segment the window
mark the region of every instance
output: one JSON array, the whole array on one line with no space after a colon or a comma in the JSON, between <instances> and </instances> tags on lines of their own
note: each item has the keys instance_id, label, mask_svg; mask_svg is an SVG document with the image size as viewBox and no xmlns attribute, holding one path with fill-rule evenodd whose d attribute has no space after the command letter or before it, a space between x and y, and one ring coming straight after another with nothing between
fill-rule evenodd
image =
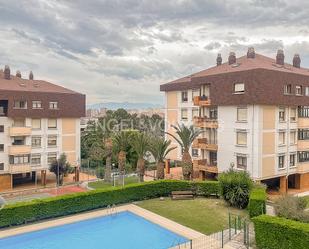
<instances>
[{"instance_id":1,"label":"window","mask_svg":"<svg viewBox=\"0 0 309 249\"><path fill-rule=\"evenodd\" d=\"M0 144L0 152L4 152L4 144Z\"/></svg>"},{"instance_id":2,"label":"window","mask_svg":"<svg viewBox=\"0 0 309 249\"><path fill-rule=\"evenodd\" d=\"M297 140L296 131L290 131L290 144L293 145L297 143Z\"/></svg>"},{"instance_id":3,"label":"window","mask_svg":"<svg viewBox=\"0 0 309 249\"><path fill-rule=\"evenodd\" d=\"M217 119L217 107L211 107L209 110L209 118L212 119Z\"/></svg>"},{"instance_id":4,"label":"window","mask_svg":"<svg viewBox=\"0 0 309 249\"><path fill-rule=\"evenodd\" d=\"M279 107L279 120L280 122L284 122L285 120L285 107Z\"/></svg>"},{"instance_id":5,"label":"window","mask_svg":"<svg viewBox=\"0 0 309 249\"><path fill-rule=\"evenodd\" d=\"M49 109L58 109L58 102L49 102Z\"/></svg>"},{"instance_id":6,"label":"window","mask_svg":"<svg viewBox=\"0 0 309 249\"><path fill-rule=\"evenodd\" d=\"M309 160L309 151L299 151L298 154L298 161L301 162L308 162Z\"/></svg>"},{"instance_id":7,"label":"window","mask_svg":"<svg viewBox=\"0 0 309 249\"><path fill-rule=\"evenodd\" d=\"M41 147L41 137L39 136L33 136L32 139L32 147L36 148Z\"/></svg>"},{"instance_id":8,"label":"window","mask_svg":"<svg viewBox=\"0 0 309 249\"><path fill-rule=\"evenodd\" d=\"M41 163L41 154L37 153L39 154L32 154L31 157L31 164L36 165L40 165Z\"/></svg>"},{"instance_id":9,"label":"window","mask_svg":"<svg viewBox=\"0 0 309 249\"><path fill-rule=\"evenodd\" d=\"M194 157L198 157L198 149L192 148L192 156Z\"/></svg>"},{"instance_id":10,"label":"window","mask_svg":"<svg viewBox=\"0 0 309 249\"><path fill-rule=\"evenodd\" d=\"M309 87L305 87L305 95L308 96L309 96Z\"/></svg>"},{"instance_id":11,"label":"window","mask_svg":"<svg viewBox=\"0 0 309 249\"><path fill-rule=\"evenodd\" d=\"M57 146L57 136L53 135L49 135L51 136L48 136L48 144L47 142L48 147L53 147Z\"/></svg>"},{"instance_id":12,"label":"window","mask_svg":"<svg viewBox=\"0 0 309 249\"><path fill-rule=\"evenodd\" d=\"M42 104L41 101L32 101L32 108L35 109L41 109L42 108Z\"/></svg>"},{"instance_id":13,"label":"window","mask_svg":"<svg viewBox=\"0 0 309 249\"><path fill-rule=\"evenodd\" d=\"M14 101L14 108L17 109L27 109L27 102L22 100L22 101L17 100L19 101Z\"/></svg>"},{"instance_id":14,"label":"window","mask_svg":"<svg viewBox=\"0 0 309 249\"><path fill-rule=\"evenodd\" d=\"M237 155L237 165L236 165L238 169L247 169L247 157L244 155Z\"/></svg>"},{"instance_id":15,"label":"window","mask_svg":"<svg viewBox=\"0 0 309 249\"><path fill-rule=\"evenodd\" d=\"M15 156L10 156L9 160L10 162L10 164L28 164L29 162L29 157L31 156L27 155L19 155Z\"/></svg>"},{"instance_id":16,"label":"window","mask_svg":"<svg viewBox=\"0 0 309 249\"><path fill-rule=\"evenodd\" d=\"M48 127L49 129L53 129L57 128L57 119L48 119Z\"/></svg>"},{"instance_id":17,"label":"window","mask_svg":"<svg viewBox=\"0 0 309 249\"><path fill-rule=\"evenodd\" d=\"M237 136L236 134L237 140L237 145L239 145L243 146L247 145L247 132L245 131L237 131Z\"/></svg>"},{"instance_id":18,"label":"window","mask_svg":"<svg viewBox=\"0 0 309 249\"><path fill-rule=\"evenodd\" d=\"M25 119L14 119L13 124L14 127L25 127Z\"/></svg>"},{"instance_id":19,"label":"window","mask_svg":"<svg viewBox=\"0 0 309 249\"><path fill-rule=\"evenodd\" d=\"M290 159L289 163L290 167L295 167L296 166L295 162L296 154L290 154Z\"/></svg>"},{"instance_id":20,"label":"window","mask_svg":"<svg viewBox=\"0 0 309 249\"><path fill-rule=\"evenodd\" d=\"M200 96L200 90L198 89L193 89L192 92L192 99L193 101L195 96L196 97Z\"/></svg>"},{"instance_id":21,"label":"window","mask_svg":"<svg viewBox=\"0 0 309 249\"><path fill-rule=\"evenodd\" d=\"M290 120L291 122L295 122L296 120L296 114L297 116L296 108L291 108L290 111Z\"/></svg>"},{"instance_id":22,"label":"window","mask_svg":"<svg viewBox=\"0 0 309 249\"><path fill-rule=\"evenodd\" d=\"M278 156L278 167L279 169L283 169L285 166L285 162L284 164L285 159L285 155L282 155Z\"/></svg>"},{"instance_id":23,"label":"window","mask_svg":"<svg viewBox=\"0 0 309 249\"><path fill-rule=\"evenodd\" d=\"M309 129L298 129L298 139L301 140L309 140Z\"/></svg>"},{"instance_id":24,"label":"window","mask_svg":"<svg viewBox=\"0 0 309 249\"><path fill-rule=\"evenodd\" d=\"M2 106L0 106L0 116L4 116L5 114L4 107Z\"/></svg>"},{"instance_id":25,"label":"window","mask_svg":"<svg viewBox=\"0 0 309 249\"><path fill-rule=\"evenodd\" d=\"M55 161L57 160L57 153L48 153L47 160L48 164L50 164Z\"/></svg>"},{"instance_id":26,"label":"window","mask_svg":"<svg viewBox=\"0 0 309 249\"><path fill-rule=\"evenodd\" d=\"M285 133L286 135L285 131L279 131L279 146L285 145Z\"/></svg>"},{"instance_id":27,"label":"window","mask_svg":"<svg viewBox=\"0 0 309 249\"><path fill-rule=\"evenodd\" d=\"M188 118L188 113L187 109L183 108L182 110L181 108L181 119L183 120L187 120Z\"/></svg>"},{"instance_id":28,"label":"window","mask_svg":"<svg viewBox=\"0 0 309 249\"><path fill-rule=\"evenodd\" d=\"M3 171L4 169L4 163L0 163L0 170Z\"/></svg>"},{"instance_id":29,"label":"window","mask_svg":"<svg viewBox=\"0 0 309 249\"><path fill-rule=\"evenodd\" d=\"M298 117L304 117L308 118L309 116L309 106L299 106L298 109Z\"/></svg>"},{"instance_id":30,"label":"window","mask_svg":"<svg viewBox=\"0 0 309 249\"><path fill-rule=\"evenodd\" d=\"M3 133L4 131L4 125L0 125L0 132Z\"/></svg>"},{"instance_id":31,"label":"window","mask_svg":"<svg viewBox=\"0 0 309 249\"><path fill-rule=\"evenodd\" d=\"M21 136L17 136L13 138L13 143L11 144L16 145L25 145L25 137Z\"/></svg>"},{"instance_id":32,"label":"window","mask_svg":"<svg viewBox=\"0 0 309 249\"><path fill-rule=\"evenodd\" d=\"M187 102L188 100L188 92L186 91L182 91L181 94L182 102Z\"/></svg>"},{"instance_id":33,"label":"window","mask_svg":"<svg viewBox=\"0 0 309 249\"><path fill-rule=\"evenodd\" d=\"M295 90L295 94L298 95L302 95L302 86L296 86Z\"/></svg>"},{"instance_id":34,"label":"window","mask_svg":"<svg viewBox=\"0 0 309 249\"><path fill-rule=\"evenodd\" d=\"M32 119L32 129L41 129L41 119Z\"/></svg>"},{"instance_id":35,"label":"window","mask_svg":"<svg viewBox=\"0 0 309 249\"><path fill-rule=\"evenodd\" d=\"M192 111L192 117L198 117L199 115L199 109L197 108L193 108Z\"/></svg>"},{"instance_id":36,"label":"window","mask_svg":"<svg viewBox=\"0 0 309 249\"><path fill-rule=\"evenodd\" d=\"M244 83L235 83L234 86L234 92L237 93L244 93L245 89Z\"/></svg>"},{"instance_id":37,"label":"window","mask_svg":"<svg viewBox=\"0 0 309 249\"><path fill-rule=\"evenodd\" d=\"M237 110L237 121L242 122L248 121L247 120L247 108L243 107L238 107Z\"/></svg>"},{"instance_id":38,"label":"window","mask_svg":"<svg viewBox=\"0 0 309 249\"><path fill-rule=\"evenodd\" d=\"M292 88L291 84L288 84L284 86L284 94L292 94Z\"/></svg>"}]
</instances>

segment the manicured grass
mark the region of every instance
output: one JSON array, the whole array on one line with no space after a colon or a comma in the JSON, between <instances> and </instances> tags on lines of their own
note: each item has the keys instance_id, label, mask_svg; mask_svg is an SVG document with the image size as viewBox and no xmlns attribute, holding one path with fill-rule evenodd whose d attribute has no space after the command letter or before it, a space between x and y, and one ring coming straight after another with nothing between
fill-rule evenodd
<instances>
[{"instance_id":1,"label":"manicured grass","mask_svg":"<svg viewBox=\"0 0 309 249\"><path fill-rule=\"evenodd\" d=\"M104 181L99 181L95 182L91 182L89 183L89 187L96 189L100 189L113 188L113 183L109 183ZM133 184L134 183L138 183L138 177L134 176L130 176L132 177L126 177L124 183L125 181L125 185ZM117 180L115 181L116 185L117 186L121 186L121 182Z\"/></svg>"},{"instance_id":2,"label":"manicured grass","mask_svg":"<svg viewBox=\"0 0 309 249\"><path fill-rule=\"evenodd\" d=\"M302 197L306 200L307 204L307 208L309 208L309 196L304 196L306 197Z\"/></svg>"},{"instance_id":3,"label":"manicured grass","mask_svg":"<svg viewBox=\"0 0 309 249\"><path fill-rule=\"evenodd\" d=\"M229 212L242 216L247 216L247 212L245 210L241 210L229 207L224 201L219 199L205 198L197 198L193 200L171 200L170 198L166 198L162 201L159 199L154 199L142 201L137 204L139 206L167 218L172 220L178 223L191 228L195 230L208 235L222 230L228 228L228 222Z\"/></svg>"}]
</instances>

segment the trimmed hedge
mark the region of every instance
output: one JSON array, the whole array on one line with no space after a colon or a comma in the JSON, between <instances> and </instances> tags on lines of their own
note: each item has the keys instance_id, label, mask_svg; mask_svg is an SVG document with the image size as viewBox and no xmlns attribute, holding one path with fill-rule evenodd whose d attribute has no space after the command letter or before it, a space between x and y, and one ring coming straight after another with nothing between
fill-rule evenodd
<instances>
[{"instance_id":1,"label":"trimmed hedge","mask_svg":"<svg viewBox=\"0 0 309 249\"><path fill-rule=\"evenodd\" d=\"M253 217L261 215L266 213L266 200L267 196L266 193L266 189L263 187L257 187L253 188L250 194L248 208L249 213L250 217Z\"/></svg>"},{"instance_id":2,"label":"trimmed hedge","mask_svg":"<svg viewBox=\"0 0 309 249\"><path fill-rule=\"evenodd\" d=\"M68 215L104 207L115 204L115 205L164 196L168 196L172 191L183 190L192 190L199 195L207 196L212 195L219 196L219 187L217 182L212 182L208 181L202 182L177 181L173 180L161 180L163 181L145 182L147 183L129 185L125 187L119 187L112 189L96 190L80 193L71 194L62 196L30 201L9 205L0 211L0 227L4 227L23 224L28 222Z\"/></svg>"},{"instance_id":3,"label":"trimmed hedge","mask_svg":"<svg viewBox=\"0 0 309 249\"><path fill-rule=\"evenodd\" d=\"M283 218L264 215L252 218L255 226L255 234L256 244L258 248L263 249L309 249L309 224L295 221Z\"/></svg>"}]
</instances>

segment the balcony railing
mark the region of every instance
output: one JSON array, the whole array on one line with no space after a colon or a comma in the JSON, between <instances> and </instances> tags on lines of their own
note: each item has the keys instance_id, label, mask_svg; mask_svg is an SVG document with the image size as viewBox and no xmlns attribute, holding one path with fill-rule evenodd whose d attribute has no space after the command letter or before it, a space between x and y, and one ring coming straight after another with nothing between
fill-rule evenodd
<instances>
[{"instance_id":1,"label":"balcony railing","mask_svg":"<svg viewBox=\"0 0 309 249\"><path fill-rule=\"evenodd\" d=\"M13 146L9 146L9 155L21 155L30 154L31 152L31 146L25 145L11 145Z\"/></svg>"},{"instance_id":2,"label":"balcony railing","mask_svg":"<svg viewBox=\"0 0 309 249\"><path fill-rule=\"evenodd\" d=\"M211 103L210 99L206 96L195 96L193 99L193 101L194 105L199 106L210 106L211 104Z\"/></svg>"},{"instance_id":3,"label":"balcony railing","mask_svg":"<svg viewBox=\"0 0 309 249\"><path fill-rule=\"evenodd\" d=\"M193 118L194 124L195 126L201 128L218 128L218 121L216 119L212 119L207 117L195 117Z\"/></svg>"},{"instance_id":4,"label":"balcony railing","mask_svg":"<svg viewBox=\"0 0 309 249\"><path fill-rule=\"evenodd\" d=\"M17 165L11 164L10 167L10 171L12 174L23 173L31 172L32 171L31 169L31 165L29 164L15 164Z\"/></svg>"},{"instance_id":5,"label":"balcony railing","mask_svg":"<svg viewBox=\"0 0 309 249\"><path fill-rule=\"evenodd\" d=\"M192 147L194 148L198 148L211 151L216 151L218 150L218 146L215 142L211 141L210 141L206 138L198 138L193 142Z\"/></svg>"},{"instance_id":6,"label":"balcony railing","mask_svg":"<svg viewBox=\"0 0 309 249\"><path fill-rule=\"evenodd\" d=\"M201 171L205 171L211 173L218 173L218 168L216 163L214 162L212 162L208 163L207 159L198 159L200 160L195 160L194 164L194 168L199 170Z\"/></svg>"},{"instance_id":7,"label":"balcony railing","mask_svg":"<svg viewBox=\"0 0 309 249\"><path fill-rule=\"evenodd\" d=\"M30 136L31 134L31 127L10 127L9 132L10 136Z\"/></svg>"}]
</instances>

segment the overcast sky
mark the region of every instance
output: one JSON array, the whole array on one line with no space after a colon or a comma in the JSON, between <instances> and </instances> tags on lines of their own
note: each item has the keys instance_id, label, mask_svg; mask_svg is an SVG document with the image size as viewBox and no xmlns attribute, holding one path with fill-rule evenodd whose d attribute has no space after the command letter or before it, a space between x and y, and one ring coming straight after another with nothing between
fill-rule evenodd
<instances>
[{"instance_id":1,"label":"overcast sky","mask_svg":"<svg viewBox=\"0 0 309 249\"><path fill-rule=\"evenodd\" d=\"M245 54L248 46L254 46L257 53L274 57L278 48L284 48L287 61L291 61L294 53L300 53L303 67L309 67L309 1L254 0L250 1L216 0L212 1L202 0L79 0L64 1L42 0L0 0L0 67L9 64L12 71L21 70L23 77L27 77L29 71L33 70L35 79L45 79L86 94L88 104L109 101L149 102L163 104L163 95L159 91L159 85L182 76L187 75L214 65L217 52L221 53L225 62L230 51L236 52L237 57Z\"/></svg>"}]
</instances>

